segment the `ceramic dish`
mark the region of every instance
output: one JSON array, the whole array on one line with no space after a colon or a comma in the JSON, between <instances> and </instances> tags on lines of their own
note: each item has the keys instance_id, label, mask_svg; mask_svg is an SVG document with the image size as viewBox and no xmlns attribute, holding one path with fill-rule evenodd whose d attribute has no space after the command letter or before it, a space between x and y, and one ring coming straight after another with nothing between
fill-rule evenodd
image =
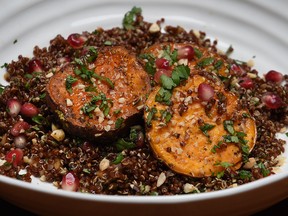
<instances>
[{"instance_id":1,"label":"ceramic dish","mask_svg":"<svg viewBox=\"0 0 288 216\"><path fill-rule=\"evenodd\" d=\"M206 32L209 38L218 40L219 48L225 50L232 44L235 50L233 57L243 61L254 60L256 68L260 71L267 71L271 69L287 72L288 64L287 58L288 46L288 17L284 8L288 7L287 1L259 1L188 1L183 0L171 1L164 0L142 1L87 1L38 1L32 0L15 2L7 1L1 1L0 26L0 63L9 62L20 55L31 56L33 47L37 44L41 47L47 46L50 39L59 34L66 36L73 32L90 31L100 26L106 29L121 25L122 15L134 6L142 7L144 19L153 22L164 16L165 24L178 25L188 29L196 29ZM237 187L209 193L171 196L151 196L147 197L98 195L78 193L60 190L35 178L31 184L6 177L0 175L0 196L7 201L33 212L43 215L88 215L92 214L105 215L184 215L188 213L192 215L247 215L257 212L274 204L288 197L288 165L285 161L277 174ZM288 156L287 144L286 149L283 158ZM285 134L278 135L287 141ZM1 74L0 83L5 84ZM17 39L17 43L13 43Z\"/></svg>"}]
</instances>

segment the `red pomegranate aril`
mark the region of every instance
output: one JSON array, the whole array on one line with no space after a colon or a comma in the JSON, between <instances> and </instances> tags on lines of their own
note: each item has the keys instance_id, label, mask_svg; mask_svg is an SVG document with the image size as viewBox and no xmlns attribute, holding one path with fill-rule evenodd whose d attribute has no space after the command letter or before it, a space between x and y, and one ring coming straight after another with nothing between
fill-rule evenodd
<instances>
[{"instance_id":1,"label":"red pomegranate aril","mask_svg":"<svg viewBox=\"0 0 288 216\"><path fill-rule=\"evenodd\" d=\"M155 82L160 83L161 79L159 78L163 75L167 75L165 76L171 77L172 73L172 70L158 69L154 75L154 78Z\"/></svg>"},{"instance_id":2,"label":"red pomegranate aril","mask_svg":"<svg viewBox=\"0 0 288 216\"><path fill-rule=\"evenodd\" d=\"M265 76L266 81L269 81L279 84L283 81L284 77L282 73L279 72L274 70L270 70Z\"/></svg>"},{"instance_id":3,"label":"red pomegranate aril","mask_svg":"<svg viewBox=\"0 0 288 216\"><path fill-rule=\"evenodd\" d=\"M239 84L242 88L249 89L254 87L254 85L253 81L250 77L246 76L247 77L241 77L239 80Z\"/></svg>"},{"instance_id":4,"label":"red pomegranate aril","mask_svg":"<svg viewBox=\"0 0 288 216\"><path fill-rule=\"evenodd\" d=\"M75 50L76 49L82 48L87 39L86 37L82 35L77 33L72 33L74 34L70 34L67 39L67 41L71 47L72 46Z\"/></svg>"},{"instance_id":5,"label":"red pomegranate aril","mask_svg":"<svg viewBox=\"0 0 288 216\"><path fill-rule=\"evenodd\" d=\"M16 167L22 164L23 160L23 150L18 148L15 149L10 151L6 154L5 159L7 162L11 164L15 167Z\"/></svg>"},{"instance_id":6,"label":"red pomegranate aril","mask_svg":"<svg viewBox=\"0 0 288 216\"><path fill-rule=\"evenodd\" d=\"M214 88L210 85L206 83L201 83L198 87L198 98L203 101L209 101L212 97L213 99L214 93Z\"/></svg>"},{"instance_id":7,"label":"red pomegranate aril","mask_svg":"<svg viewBox=\"0 0 288 216\"><path fill-rule=\"evenodd\" d=\"M19 134L24 132L30 128L30 126L27 122L23 121L18 121L18 122L14 124L10 131L10 133L14 136L18 136Z\"/></svg>"},{"instance_id":8,"label":"red pomegranate aril","mask_svg":"<svg viewBox=\"0 0 288 216\"><path fill-rule=\"evenodd\" d=\"M189 45L185 46L183 46L179 48L178 47L177 54L178 54L177 57L179 59L185 59L192 60L194 56L195 53L193 47Z\"/></svg>"},{"instance_id":9,"label":"red pomegranate aril","mask_svg":"<svg viewBox=\"0 0 288 216\"><path fill-rule=\"evenodd\" d=\"M246 73L242 67L236 64L232 64L231 67L232 72L234 72L234 74L238 76L242 76L246 74Z\"/></svg>"},{"instance_id":10,"label":"red pomegranate aril","mask_svg":"<svg viewBox=\"0 0 288 216\"><path fill-rule=\"evenodd\" d=\"M157 68L162 69L166 69L166 70L170 69L169 61L167 59L163 58L158 58L157 60L156 58L155 64Z\"/></svg>"},{"instance_id":11,"label":"red pomegranate aril","mask_svg":"<svg viewBox=\"0 0 288 216\"><path fill-rule=\"evenodd\" d=\"M33 117L37 115L38 115L39 111L37 107L33 104L28 102L26 103L24 103L21 108L20 113L25 116L28 117Z\"/></svg>"},{"instance_id":12,"label":"red pomegranate aril","mask_svg":"<svg viewBox=\"0 0 288 216\"><path fill-rule=\"evenodd\" d=\"M73 173L72 172L68 172L64 177L63 175L62 182L61 186L63 190L70 191L77 191L79 187L79 180L77 176Z\"/></svg>"},{"instance_id":13,"label":"red pomegranate aril","mask_svg":"<svg viewBox=\"0 0 288 216\"><path fill-rule=\"evenodd\" d=\"M20 135L14 138L14 143L16 147L21 149L25 148L26 144L27 146L27 141L26 136L22 135Z\"/></svg>"},{"instance_id":14,"label":"red pomegranate aril","mask_svg":"<svg viewBox=\"0 0 288 216\"><path fill-rule=\"evenodd\" d=\"M28 64L29 68L29 72L31 73L36 72L41 72L43 71L43 67L41 62L37 59L34 59L30 60Z\"/></svg>"},{"instance_id":15,"label":"red pomegranate aril","mask_svg":"<svg viewBox=\"0 0 288 216\"><path fill-rule=\"evenodd\" d=\"M15 117L18 115L21 109L21 105L22 106L19 100L17 99L12 98L14 99L9 99L7 102L7 111L10 116Z\"/></svg>"},{"instance_id":16,"label":"red pomegranate aril","mask_svg":"<svg viewBox=\"0 0 288 216\"><path fill-rule=\"evenodd\" d=\"M267 107L271 109L275 109L279 108L283 105L284 105L283 101L282 100L278 95L271 92L268 92L264 94L261 99L262 101L265 105Z\"/></svg>"}]
</instances>

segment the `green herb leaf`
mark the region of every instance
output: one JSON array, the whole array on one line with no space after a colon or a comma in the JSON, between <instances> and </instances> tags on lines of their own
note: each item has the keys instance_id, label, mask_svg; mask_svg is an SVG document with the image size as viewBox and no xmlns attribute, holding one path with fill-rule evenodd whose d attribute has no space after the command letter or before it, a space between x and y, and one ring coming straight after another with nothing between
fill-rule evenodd
<instances>
[{"instance_id":1,"label":"green herb leaf","mask_svg":"<svg viewBox=\"0 0 288 216\"><path fill-rule=\"evenodd\" d=\"M241 170L240 169L239 174L240 179L247 180L249 180L252 176L251 172L247 170Z\"/></svg>"},{"instance_id":2,"label":"green herb leaf","mask_svg":"<svg viewBox=\"0 0 288 216\"><path fill-rule=\"evenodd\" d=\"M212 64L214 60L214 58L212 57L206 57L208 58L204 58L197 63L197 67L202 68L206 67L207 66Z\"/></svg>"},{"instance_id":3,"label":"green herb leaf","mask_svg":"<svg viewBox=\"0 0 288 216\"><path fill-rule=\"evenodd\" d=\"M261 172L264 177L268 176L270 173L270 172L262 162L258 163L258 165L259 169L260 167Z\"/></svg>"},{"instance_id":4,"label":"green herb leaf","mask_svg":"<svg viewBox=\"0 0 288 216\"><path fill-rule=\"evenodd\" d=\"M156 102L164 103L168 105L170 105L171 104L171 100L170 100L172 96L172 93L168 90L167 90L162 87L161 87L157 93L155 99Z\"/></svg>"},{"instance_id":5,"label":"green herb leaf","mask_svg":"<svg viewBox=\"0 0 288 216\"><path fill-rule=\"evenodd\" d=\"M67 92L68 91L71 95L72 91L72 87L73 83L77 82L78 80L78 79L70 75L69 74L66 78L65 84Z\"/></svg>"},{"instance_id":6,"label":"green herb leaf","mask_svg":"<svg viewBox=\"0 0 288 216\"><path fill-rule=\"evenodd\" d=\"M172 78L169 77L163 74L160 78L161 82L163 88L166 89L170 90L174 88L176 85L173 81Z\"/></svg>"},{"instance_id":7,"label":"green herb leaf","mask_svg":"<svg viewBox=\"0 0 288 216\"><path fill-rule=\"evenodd\" d=\"M195 48L194 48L194 52L196 57L199 59L204 55L202 53L199 49Z\"/></svg>"},{"instance_id":8,"label":"green herb leaf","mask_svg":"<svg viewBox=\"0 0 288 216\"><path fill-rule=\"evenodd\" d=\"M228 132L233 135L235 133L234 126L234 122L230 120L225 120L223 124L224 125L224 129Z\"/></svg>"},{"instance_id":9,"label":"green herb leaf","mask_svg":"<svg viewBox=\"0 0 288 216\"><path fill-rule=\"evenodd\" d=\"M113 160L113 164L117 164L121 163L121 162L124 158L124 156L121 151L120 153L118 153L114 161Z\"/></svg>"},{"instance_id":10,"label":"green herb leaf","mask_svg":"<svg viewBox=\"0 0 288 216\"><path fill-rule=\"evenodd\" d=\"M215 126L216 125L210 125L212 124L205 123L204 125L200 126L200 130L202 131L205 136L209 137L208 132L208 131L212 130Z\"/></svg>"},{"instance_id":11,"label":"green herb leaf","mask_svg":"<svg viewBox=\"0 0 288 216\"><path fill-rule=\"evenodd\" d=\"M122 151L126 149L129 149L137 147L135 146L137 145L133 142L129 141L127 141L123 138L119 139L118 139L115 144L118 151Z\"/></svg>"},{"instance_id":12,"label":"green herb leaf","mask_svg":"<svg viewBox=\"0 0 288 216\"><path fill-rule=\"evenodd\" d=\"M152 121L154 117L157 112L157 109L153 107L152 107L148 113L147 117L147 121L146 122L147 126L151 126L151 121Z\"/></svg>"},{"instance_id":13,"label":"green herb leaf","mask_svg":"<svg viewBox=\"0 0 288 216\"><path fill-rule=\"evenodd\" d=\"M142 13L142 9L134 6L131 10L126 13L125 13L124 17L122 21L123 27L127 30L131 30L135 29L134 25L134 21L137 15L140 15Z\"/></svg>"},{"instance_id":14,"label":"green herb leaf","mask_svg":"<svg viewBox=\"0 0 288 216\"><path fill-rule=\"evenodd\" d=\"M115 129L119 129L122 125L124 121L124 118L120 117L119 119L118 117L115 123Z\"/></svg>"}]
</instances>

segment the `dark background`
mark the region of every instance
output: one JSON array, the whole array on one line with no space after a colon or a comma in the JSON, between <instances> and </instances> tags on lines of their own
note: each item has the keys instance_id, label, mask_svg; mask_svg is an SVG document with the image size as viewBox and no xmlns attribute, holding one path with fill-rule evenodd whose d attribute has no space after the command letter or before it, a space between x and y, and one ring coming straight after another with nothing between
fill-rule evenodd
<instances>
[{"instance_id":1,"label":"dark background","mask_svg":"<svg viewBox=\"0 0 288 216\"><path fill-rule=\"evenodd\" d=\"M2 199L0 199L0 208L1 214L2 216L4 212L7 212L3 215L20 216L37 216L34 214L17 207L12 204L7 202ZM287 215L288 209L288 198L279 203L265 210L253 215L254 216L266 216L279 215L279 212L284 215ZM115 216L117 216L117 210L115 213Z\"/></svg>"}]
</instances>

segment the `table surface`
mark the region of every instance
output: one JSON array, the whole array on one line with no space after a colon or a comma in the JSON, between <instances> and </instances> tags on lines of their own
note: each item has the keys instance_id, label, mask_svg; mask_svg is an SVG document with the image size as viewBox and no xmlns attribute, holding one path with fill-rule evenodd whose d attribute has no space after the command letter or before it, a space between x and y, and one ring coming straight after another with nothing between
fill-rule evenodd
<instances>
[{"instance_id":1,"label":"table surface","mask_svg":"<svg viewBox=\"0 0 288 216\"><path fill-rule=\"evenodd\" d=\"M20 208L13 205L14 204L9 203L2 199L0 199L0 206L1 212L6 212L10 214L8 215L12 215L31 216L36 216L36 215L32 213ZM268 216L275 215L275 213L280 212L288 212L288 198L284 200L269 208L262 211L258 213L253 215L254 216Z\"/></svg>"}]
</instances>

